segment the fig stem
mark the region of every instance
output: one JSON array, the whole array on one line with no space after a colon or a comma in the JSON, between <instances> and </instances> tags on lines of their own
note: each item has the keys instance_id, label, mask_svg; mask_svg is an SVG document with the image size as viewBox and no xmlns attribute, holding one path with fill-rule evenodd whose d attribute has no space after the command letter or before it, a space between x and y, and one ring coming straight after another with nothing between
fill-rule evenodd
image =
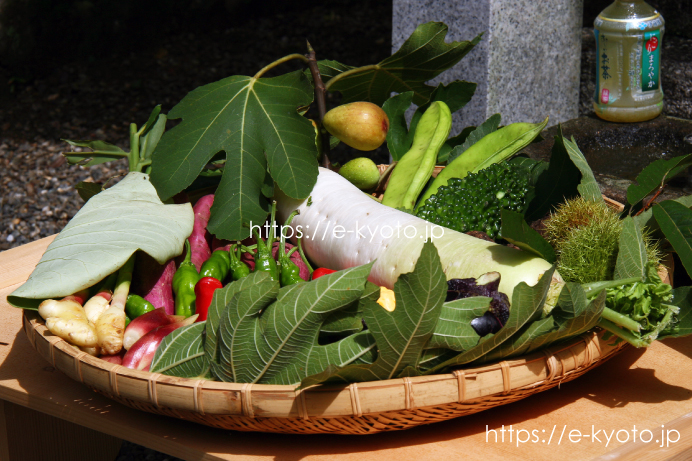
<instances>
[{"instance_id":1,"label":"fig stem","mask_svg":"<svg viewBox=\"0 0 692 461\"><path fill-rule=\"evenodd\" d=\"M298 53L294 53L283 57L271 63L264 67L255 74L253 78L258 79L259 78L268 71L273 68L288 61L295 59L301 59L305 64L309 60L303 55Z\"/></svg>"},{"instance_id":2,"label":"fig stem","mask_svg":"<svg viewBox=\"0 0 692 461\"><path fill-rule=\"evenodd\" d=\"M315 87L315 99L317 103L318 115L318 128L322 145L322 156L321 163L324 168L332 169L330 159L329 161L330 144L329 133L324 129L322 124L326 111L326 89L321 77L314 50L308 41L307 43L308 52L307 57L307 63L314 81Z\"/></svg>"}]
</instances>

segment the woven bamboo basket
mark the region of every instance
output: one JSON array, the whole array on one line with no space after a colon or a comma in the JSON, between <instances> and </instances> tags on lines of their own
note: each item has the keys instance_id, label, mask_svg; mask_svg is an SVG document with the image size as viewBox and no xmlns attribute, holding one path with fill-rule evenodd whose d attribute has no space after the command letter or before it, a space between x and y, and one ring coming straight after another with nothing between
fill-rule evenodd
<instances>
[{"instance_id":1,"label":"woven bamboo basket","mask_svg":"<svg viewBox=\"0 0 692 461\"><path fill-rule=\"evenodd\" d=\"M369 434L384 431L401 430L467 415L516 401L574 379L621 351L627 344L604 340L598 331L591 331L567 342L530 355L485 366L460 370L445 374L350 384L345 386L314 386L299 391L295 386L228 383L174 377L130 369L91 356L50 333L37 312L26 310L23 317L24 329L35 349L52 365L70 377L119 402L136 409L174 417L218 428L231 430L306 434L310 433Z\"/></svg>"},{"instance_id":2,"label":"woven bamboo basket","mask_svg":"<svg viewBox=\"0 0 692 461\"><path fill-rule=\"evenodd\" d=\"M24 329L34 348L52 365L73 379L112 399L139 410L170 416L218 428L231 430L305 434L324 433L347 434L370 434L385 431L401 430L463 416L513 402L579 377L625 348L627 343L604 340L598 328L565 342L526 356L478 367L462 369L445 374L340 385L322 385L299 389L294 386L229 383L181 378L134 370L92 357L49 332L37 312L25 310L23 320ZM380 187L379 195L386 186L386 175ZM379 165L381 173L387 169L387 165ZM442 169L436 168L435 175Z\"/></svg>"}]
</instances>

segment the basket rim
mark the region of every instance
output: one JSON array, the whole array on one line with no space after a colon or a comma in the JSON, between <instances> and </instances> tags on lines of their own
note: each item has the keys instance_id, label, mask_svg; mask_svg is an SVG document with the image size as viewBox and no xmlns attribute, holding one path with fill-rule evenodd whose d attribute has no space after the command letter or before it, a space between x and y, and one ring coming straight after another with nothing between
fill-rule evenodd
<instances>
[{"instance_id":1,"label":"basket rim","mask_svg":"<svg viewBox=\"0 0 692 461\"><path fill-rule=\"evenodd\" d=\"M296 385L277 385L222 382L195 378L182 378L128 368L99 359L88 354L49 332L37 312L24 310L23 319L24 329L33 347L52 365L74 379L117 400L125 399L150 405L205 414L216 414L271 418L358 417L367 414L408 410L444 404L470 404L479 399L510 397L513 393L545 385L551 387L570 379L571 374L582 372L626 347L627 343L612 344L603 340L598 329L594 329L553 346L518 357L441 374L346 384L314 385L301 389ZM381 390L402 397L390 407L374 406L367 397L368 392L376 393ZM309 405L307 401L343 400L346 392L346 407L335 412L315 411L315 405ZM433 405L427 405L421 397L426 389L440 391L439 387L445 387L445 396L438 396ZM471 386L481 381L490 381L495 377L494 387L481 392L474 391ZM228 403L224 408L210 406L219 401L219 395ZM266 404L278 401L285 403L272 411ZM174 393L177 388L188 397Z\"/></svg>"}]
</instances>

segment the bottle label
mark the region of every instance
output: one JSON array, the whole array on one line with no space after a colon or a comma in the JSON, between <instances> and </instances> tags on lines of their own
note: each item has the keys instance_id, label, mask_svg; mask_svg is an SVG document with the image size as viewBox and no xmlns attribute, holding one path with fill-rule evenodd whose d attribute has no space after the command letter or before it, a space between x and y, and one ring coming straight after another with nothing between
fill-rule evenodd
<instances>
[{"instance_id":1,"label":"bottle label","mask_svg":"<svg viewBox=\"0 0 692 461\"><path fill-rule=\"evenodd\" d=\"M661 46L660 37L660 30L645 32L643 43L641 77L641 88L642 92L658 90L660 81L660 50Z\"/></svg>"},{"instance_id":2,"label":"bottle label","mask_svg":"<svg viewBox=\"0 0 692 461\"><path fill-rule=\"evenodd\" d=\"M621 98L622 88L621 82L622 76L622 46L617 39L603 33L596 29L594 31L596 40L597 60L596 90L595 99L597 104L606 104L615 102Z\"/></svg>"}]
</instances>

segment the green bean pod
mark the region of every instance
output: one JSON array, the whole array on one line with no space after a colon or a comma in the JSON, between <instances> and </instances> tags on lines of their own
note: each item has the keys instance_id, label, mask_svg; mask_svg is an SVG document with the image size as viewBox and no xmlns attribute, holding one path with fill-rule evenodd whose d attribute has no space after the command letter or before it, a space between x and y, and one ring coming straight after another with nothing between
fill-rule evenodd
<instances>
[{"instance_id":1,"label":"green bean pod","mask_svg":"<svg viewBox=\"0 0 692 461\"><path fill-rule=\"evenodd\" d=\"M404 208L408 210L412 210L420 193L430 178L436 162L438 153L448 137L452 124L452 116L449 108L443 101L434 101L425 111L416 127L412 145L409 151L402 157L394 168L381 203L394 208Z\"/></svg>"},{"instance_id":2,"label":"green bean pod","mask_svg":"<svg viewBox=\"0 0 692 461\"><path fill-rule=\"evenodd\" d=\"M543 122L535 124L525 123L514 123L499 129L487 135L474 144L443 169L419 199L415 212L431 196L435 194L440 187L447 185L450 178L463 178L469 173L475 173L491 165L505 160L516 154L532 142L547 125L548 117Z\"/></svg>"}]
</instances>

